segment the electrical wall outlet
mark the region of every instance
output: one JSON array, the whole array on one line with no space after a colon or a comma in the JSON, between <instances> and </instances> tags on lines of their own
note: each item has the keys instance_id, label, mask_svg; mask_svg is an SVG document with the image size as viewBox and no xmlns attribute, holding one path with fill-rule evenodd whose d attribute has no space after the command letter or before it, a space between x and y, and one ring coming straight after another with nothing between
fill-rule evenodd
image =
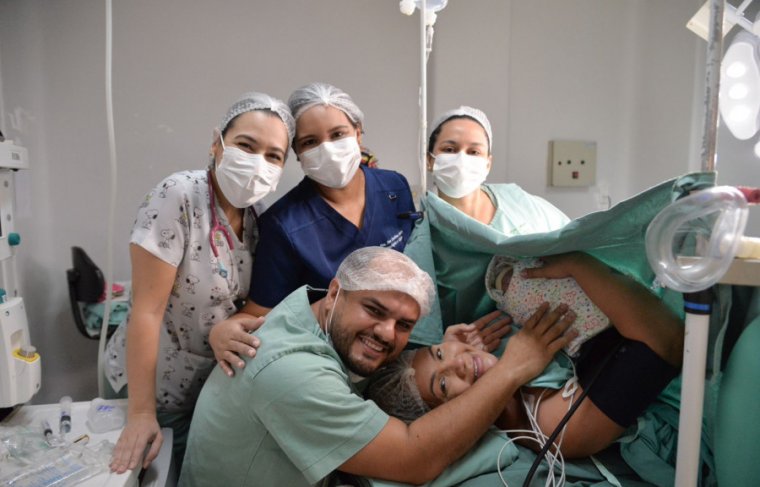
<instances>
[{"instance_id":1,"label":"electrical wall outlet","mask_svg":"<svg viewBox=\"0 0 760 487\"><path fill-rule=\"evenodd\" d=\"M595 184L596 176L596 142L580 141L555 141L550 141L551 185L558 187L587 187Z\"/></svg>"}]
</instances>

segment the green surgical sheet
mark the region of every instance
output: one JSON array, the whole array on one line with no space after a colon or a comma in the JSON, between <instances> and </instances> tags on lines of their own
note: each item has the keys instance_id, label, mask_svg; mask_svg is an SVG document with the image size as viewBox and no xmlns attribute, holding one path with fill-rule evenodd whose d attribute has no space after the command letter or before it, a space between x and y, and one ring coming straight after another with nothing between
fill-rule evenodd
<instances>
[{"instance_id":1,"label":"green surgical sheet","mask_svg":"<svg viewBox=\"0 0 760 487\"><path fill-rule=\"evenodd\" d=\"M507 236L462 214L439 198L429 196L424 203L425 220L418 223L415 233L406 250L432 277L437 278L434 266L444 262L447 267L448 282L438 282L438 287L449 290L447 296L439 296L440 304L429 317L416 325L411 338L412 343L427 345L441 342L444 326L473 320L494 309L484 287L485 270L493 255L520 257L542 256L574 251L585 251L621 272L634 278L651 289L655 277L647 261L644 238L648 224L663 208L682 195L714 185L716 173L692 173L657 185L605 211L595 212L572 221L562 228L551 232L514 236ZM567 486L617 485L617 481L626 486L666 484L672 477L672 466L668 464L675 448L675 426L671 423L680 385L677 379L664 391L662 399L649 408L641 421L630 429L621 441L595 457L614 475L609 481L590 460L567 462ZM464 457L433 482L429 486L460 485L471 487L502 485L497 472L496 458L505 441L502 435L489 434ZM515 454L501 455L502 471L510 485L521 485L535 454L524 447L516 447ZM654 288L677 313L683 314L681 295ZM649 470L648 483L638 480L630 466L640 473L642 469ZM396 486L402 484L372 480L372 486ZM543 466L536 478L545 477L546 470ZM660 450L654 453L646 447L647 443ZM658 440L665 443L657 447Z\"/></svg>"},{"instance_id":2,"label":"green surgical sheet","mask_svg":"<svg viewBox=\"0 0 760 487\"><path fill-rule=\"evenodd\" d=\"M494 255L505 255L519 258L557 254L572 251L585 251L621 272L635 278L648 287L655 277L647 262L644 239L648 224L662 209L678 197L691 191L714 185L715 173L693 173L660 184L616 205L609 210L592 213L572 221L562 228L551 232L512 236L508 236L463 214L444 201L431 195L425 202L425 214L428 221L430 236L421 238L430 240L435 264L445 263L447 269L445 281L441 280L441 272L435 272L439 290L446 288L448 296L439 296L442 326L471 322L494 309L494 304L485 292L484 277L487 266ZM413 338L440 335L441 331L416 329ZM430 320L423 326L438 326Z\"/></svg>"}]
</instances>

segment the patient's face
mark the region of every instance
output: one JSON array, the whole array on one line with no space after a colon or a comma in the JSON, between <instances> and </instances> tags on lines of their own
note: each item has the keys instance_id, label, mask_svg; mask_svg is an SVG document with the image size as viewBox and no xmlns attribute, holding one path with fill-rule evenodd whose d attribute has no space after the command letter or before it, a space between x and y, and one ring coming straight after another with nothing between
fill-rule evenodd
<instances>
[{"instance_id":1,"label":"patient's face","mask_svg":"<svg viewBox=\"0 0 760 487\"><path fill-rule=\"evenodd\" d=\"M464 343L452 341L418 350L413 361L416 382L422 398L429 406L434 407L454 398L462 393L498 362L497 358L491 354Z\"/></svg>"},{"instance_id":2,"label":"patient's face","mask_svg":"<svg viewBox=\"0 0 760 487\"><path fill-rule=\"evenodd\" d=\"M353 372L362 376L369 375L382 365L398 356L407 344L410 333L420 314L419 304L407 294L395 291L350 291L341 290L336 303L330 332L334 347L346 366Z\"/></svg>"},{"instance_id":3,"label":"patient's face","mask_svg":"<svg viewBox=\"0 0 760 487\"><path fill-rule=\"evenodd\" d=\"M502 292L506 293L508 290L510 283L511 282L514 270L511 267L510 269L506 271L503 275L501 279L501 283L500 284Z\"/></svg>"}]
</instances>

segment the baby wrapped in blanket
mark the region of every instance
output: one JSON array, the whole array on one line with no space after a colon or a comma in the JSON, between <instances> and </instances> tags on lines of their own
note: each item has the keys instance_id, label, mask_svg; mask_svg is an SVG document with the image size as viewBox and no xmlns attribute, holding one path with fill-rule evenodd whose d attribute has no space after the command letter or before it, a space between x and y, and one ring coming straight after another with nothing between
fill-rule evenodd
<instances>
[{"instance_id":1,"label":"baby wrapped in blanket","mask_svg":"<svg viewBox=\"0 0 760 487\"><path fill-rule=\"evenodd\" d=\"M563 302L578 315L572 327L579 335L564 348L571 357L577 355L580 346L590 338L610 326L610 322L606 315L591 301L574 279L570 278L555 279L535 278L526 278L522 276L523 269L542 266L541 260L536 258L518 259L502 256L494 256L487 269L485 280L486 289L489 295L496 303L498 309L510 315L515 323L522 324L530 317L543 302L549 302L552 308Z\"/></svg>"}]
</instances>

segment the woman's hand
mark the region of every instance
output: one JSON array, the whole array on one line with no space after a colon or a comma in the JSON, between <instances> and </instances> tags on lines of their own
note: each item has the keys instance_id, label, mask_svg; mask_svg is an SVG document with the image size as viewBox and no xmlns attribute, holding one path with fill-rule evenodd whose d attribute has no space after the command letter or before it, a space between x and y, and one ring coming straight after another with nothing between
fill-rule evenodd
<instances>
[{"instance_id":1,"label":"woman's hand","mask_svg":"<svg viewBox=\"0 0 760 487\"><path fill-rule=\"evenodd\" d=\"M511 329L511 318L503 315L500 311L494 311L470 324L458 324L447 327L444 334L443 341L457 341L468 344L477 348L488 352L492 352L498 348L500 341Z\"/></svg>"},{"instance_id":2,"label":"woman's hand","mask_svg":"<svg viewBox=\"0 0 760 487\"><path fill-rule=\"evenodd\" d=\"M244 313L240 313L214 325L209 333L209 343L213 350L214 356L222 370L230 377L234 375L233 363L240 370L246 365L241 356L254 357L257 349L260 345L260 340L249 333L256 330L264 323L264 317L257 318Z\"/></svg>"},{"instance_id":3,"label":"woman's hand","mask_svg":"<svg viewBox=\"0 0 760 487\"><path fill-rule=\"evenodd\" d=\"M538 309L523 325L522 329L510 338L501 360L509 362L510 366L518 376L519 383L524 384L540 374L558 351L569 344L578 335L575 330L567 331L577 317L565 304L561 304L551 311L548 303L543 303Z\"/></svg>"},{"instance_id":4,"label":"woman's hand","mask_svg":"<svg viewBox=\"0 0 760 487\"><path fill-rule=\"evenodd\" d=\"M135 469L140 463L147 445L151 445L142 463L142 468L147 468L157 456L163 442L161 430L155 415L150 413L138 413L128 417L127 423L113 451L110 466L111 471L119 474L124 472L128 469Z\"/></svg>"}]
</instances>

